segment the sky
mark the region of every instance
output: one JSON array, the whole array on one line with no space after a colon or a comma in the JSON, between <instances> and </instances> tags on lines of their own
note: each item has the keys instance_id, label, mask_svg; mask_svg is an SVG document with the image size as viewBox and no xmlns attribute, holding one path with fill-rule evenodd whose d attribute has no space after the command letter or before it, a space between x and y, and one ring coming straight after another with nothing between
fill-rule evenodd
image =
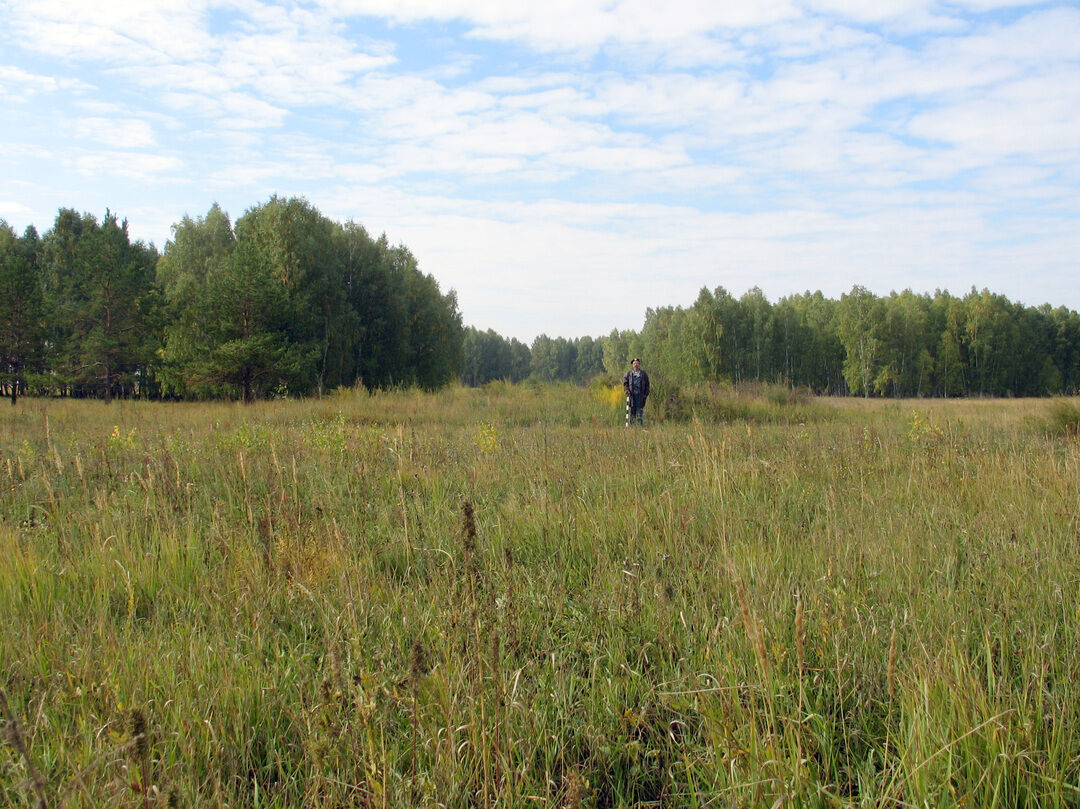
<instances>
[{"instance_id":1,"label":"sky","mask_svg":"<svg viewBox=\"0 0 1080 809\"><path fill-rule=\"evenodd\" d=\"M877 293L989 290L1026 305L1080 305L1080 3L1000 0L602 0L313 0L275 3L252 0L0 0L0 216L20 232L29 224L47 232L61 207L127 219L131 236L165 249L175 222L204 215L216 201L235 220L273 195L303 197L328 218L354 222L409 248L444 291L455 289L465 324L531 343L538 334L574 338L642 327L648 307L690 306L703 286L741 296L756 286L771 300L812 290L836 299L858 285Z\"/></svg>"}]
</instances>

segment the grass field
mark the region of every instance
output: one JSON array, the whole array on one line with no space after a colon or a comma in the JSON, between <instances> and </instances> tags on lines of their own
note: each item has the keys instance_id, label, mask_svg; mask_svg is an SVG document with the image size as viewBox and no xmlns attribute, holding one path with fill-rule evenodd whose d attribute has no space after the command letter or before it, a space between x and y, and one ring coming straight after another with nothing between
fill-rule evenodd
<instances>
[{"instance_id":1,"label":"grass field","mask_svg":"<svg viewBox=\"0 0 1080 809\"><path fill-rule=\"evenodd\" d=\"M491 386L433 394L344 392L316 401L230 405L25 400L0 410L0 688L5 725L0 752L0 806L90 807L631 807L1063 807L1080 805L1080 467L1071 401L821 401L767 390L741 395L701 392L674 418L624 430L620 397L602 389ZM646 415L675 412L651 401Z\"/></svg>"}]
</instances>

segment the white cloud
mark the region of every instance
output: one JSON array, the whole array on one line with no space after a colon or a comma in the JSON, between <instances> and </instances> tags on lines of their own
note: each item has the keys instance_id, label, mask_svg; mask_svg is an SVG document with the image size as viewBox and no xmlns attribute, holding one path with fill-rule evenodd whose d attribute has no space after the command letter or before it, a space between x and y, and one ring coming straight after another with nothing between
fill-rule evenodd
<instances>
[{"instance_id":1,"label":"white cloud","mask_svg":"<svg viewBox=\"0 0 1080 809\"><path fill-rule=\"evenodd\" d=\"M144 182L157 181L164 175L174 174L182 168L183 164L179 159L173 156L115 150L84 154L75 158L75 166L80 173L92 178L99 178L111 176Z\"/></svg>"},{"instance_id":2,"label":"white cloud","mask_svg":"<svg viewBox=\"0 0 1080 809\"><path fill-rule=\"evenodd\" d=\"M949 43L958 53L986 62L1010 62L1026 68L1037 67L1048 63L1080 59L1080 39L1075 34L1080 28L1080 9L1063 7L1034 11L1009 25L995 25L963 38L952 38Z\"/></svg>"},{"instance_id":3,"label":"white cloud","mask_svg":"<svg viewBox=\"0 0 1080 809\"><path fill-rule=\"evenodd\" d=\"M657 41L676 41L696 34L717 30L760 26L799 16L799 10L788 0L760 0L754 3L718 3L705 0L680 0L659 4L638 0L562 0L541 4L521 4L467 0L392 0L339 0L324 3L325 8L344 13L361 13L391 18L403 24L424 20L461 20L472 26L472 35L483 38L526 42L532 48L564 50L593 49L609 42L646 43Z\"/></svg>"},{"instance_id":4,"label":"white cloud","mask_svg":"<svg viewBox=\"0 0 1080 809\"><path fill-rule=\"evenodd\" d=\"M82 118L75 121L75 130L77 137L83 138L110 145L120 149L135 149L154 146L156 141L152 127L144 120L95 117L93 118Z\"/></svg>"},{"instance_id":5,"label":"white cloud","mask_svg":"<svg viewBox=\"0 0 1080 809\"><path fill-rule=\"evenodd\" d=\"M91 86L77 79L35 74L14 65L0 65L0 97L9 101L25 102L35 95L41 93L77 92L92 90Z\"/></svg>"},{"instance_id":6,"label":"white cloud","mask_svg":"<svg viewBox=\"0 0 1080 809\"><path fill-rule=\"evenodd\" d=\"M203 58L213 51L213 41L204 27L205 16L212 3L208 0L121 0L70 3L63 0L36 0L32 5L14 0L5 4L9 29L22 43L41 52L64 59L102 60L115 64L146 63Z\"/></svg>"},{"instance_id":7,"label":"white cloud","mask_svg":"<svg viewBox=\"0 0 1080 809\"><path fill-rule=\"evenodd\" d=\"M23 217L31 212L31 209L17 201L0 199L0 218L6 219L14 217Z\"/></svg>"},{"instance_id":8,"label":"white cloud","mask_svg":"<svg viewBox=\"0 0 1080 809\"><path fill-rule=\"evenodd\" d=\"M270 103L248 93L228 91L216 94L188 92L170 92L162 95L159 100L178 116L189 118L196 116L200 119L208 119L225 134L232 130L251 130L280 127L289 115L288 109ZM188 126L195 126L195 122L189 122Z\"/></svg>"},{"instance_id":9,"label":"white cloud","mask_svg":"<svg viewBox=\"0 0 1080 809\"><path fill-rule=\"evenodd\" d=\"M393 57L376 43L369 43L375 53L364 52L338 33L334 21L298 8L287 11L245 1L232 4L250 23L224 38L213 37L204 24L212 5L208 2L178 2L164 3L133 0L126 2L73 4L42 0L31 7L11 3L10 30L19 37L20 45L65 60L89 60L121 70L132 82L147 87L168 87L171 92L235 92L254 88L271 103L299 105L336 102L355 77L393 63Z\"/></svg>"},{"instance_id":10,"label":"white cloud","mask_svg":"<svg viewBox=\"0 0 1080 809\"><path fill-rule=\"evenodd\" d=\"M1080 153L1080 74L1072 72L1055 76L1024 79L1003 84L982 96L957 101L953 104L919 113L912 119L910 130L916 136L947 143L980 156L987 162L1022 153L1062 162L1075 159ZM1023 116L1016 115L1016 110L1023 110Z\"/></svg>"}]
</instances>

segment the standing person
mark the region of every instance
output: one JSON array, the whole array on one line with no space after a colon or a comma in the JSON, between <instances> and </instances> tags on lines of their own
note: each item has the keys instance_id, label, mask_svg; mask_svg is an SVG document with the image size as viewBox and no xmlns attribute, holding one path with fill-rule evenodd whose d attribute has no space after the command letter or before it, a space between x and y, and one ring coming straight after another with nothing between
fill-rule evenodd
<instances>
[{"instance_id":1,"label":"standing person","mask_svg":"<svg viewBox=\"0 0 1080 809\"><path fill-rule=\"evenodd\" d=\"M641 369L641 363L639 358L633 358L632 363L632 368L625 374L623 379L624 391L627 397L628 411L627 425L635 422L639 425L643 425L643 410L650 390L648 373Z\"/></svg>"}]
</instances>

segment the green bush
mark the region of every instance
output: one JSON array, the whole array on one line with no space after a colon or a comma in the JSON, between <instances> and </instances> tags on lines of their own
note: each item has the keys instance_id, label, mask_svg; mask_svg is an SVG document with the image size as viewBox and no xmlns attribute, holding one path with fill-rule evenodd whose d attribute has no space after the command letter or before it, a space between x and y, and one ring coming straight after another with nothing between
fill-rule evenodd
<instances>
[{"instance_id":1,"label":"green bush","mask_svg":"<svg viewBox=\"0 0 1080 809\"><path fill-rule=\"evenodd\" d=\"M1074 401L1062 398L1054 398L1047 407L1046 429L1048 433L1055 435L1080 436L1080 407Z\"/></svg>"}]
</instances>

